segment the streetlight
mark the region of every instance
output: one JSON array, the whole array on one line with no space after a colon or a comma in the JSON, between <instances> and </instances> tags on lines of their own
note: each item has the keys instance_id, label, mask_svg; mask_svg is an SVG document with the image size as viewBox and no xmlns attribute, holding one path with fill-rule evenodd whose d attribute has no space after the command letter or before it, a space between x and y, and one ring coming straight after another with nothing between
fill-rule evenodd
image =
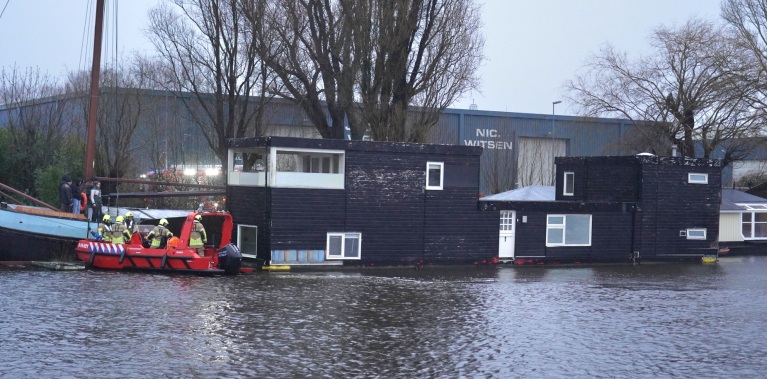
<instances>
[{"instance_id":1,"label":"streetlight","mask_svg":"<svg viewBox=\"0 0 767 379\"><path fill-rule=\"evenodd\" d=\"M554 138L555 124L555 105L559 104L563 101L553 101L552 104L552 128L551 133L552 143Z\"/></svg>"},{"instance_id":2,"label":"streetlight","mask_svg":"<svg viewBox=\"0 0 767 379\"><path fill-rule=\"evenodd\" d=\"M554 137L555 129L555 105L559 104L563 101L552 101L552 120L551 139L552 155L551 178L551 183L555 185L555 162L554 162L556 155L555 141Z\"/></svg>"}]
</instances>

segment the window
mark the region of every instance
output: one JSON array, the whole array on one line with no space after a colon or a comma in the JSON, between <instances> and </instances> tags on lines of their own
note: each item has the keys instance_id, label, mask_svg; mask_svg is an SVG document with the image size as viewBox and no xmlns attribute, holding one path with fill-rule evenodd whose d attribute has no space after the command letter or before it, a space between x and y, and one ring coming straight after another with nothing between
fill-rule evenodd
<instances>
[{"instance_id":1,"label":"window","mask_svg":"<svg viewBox=\"0 0 767 379\"><path fill-rule=\"evenodd\" d=\"M257 240L258 230L257 226L240 224L238 225L237 238L237 245L243 257L256 259L257 255Z\"/></svg>"},{"instance_id":2,"label":"window","mask_svg":"<svg viewBox=\"0 0 767 379\"><path fill-rule=\"evenodd\" d=\"M564 172L564 176L563 195L566 196L573 196L574 194L574 172Z\"/></svg>"},{"instance_id":3,"label":"window","mask_svg":"<svg viewBox=\"0 0 767 379\"><path fill-rule=\"evenodd\" d=\"M767 213L761 212L742 212L742 234L745 239L767 239Z\"/></svg>"},{"instance_id":4,"label":"window","mask_svg":"<svg viewBox=\"0 0 767 379\"><path fill-rule=\"evenodd\" d=\"M345 152L340 150L306 149L273 148L271 152L269 176L267 185L271 187L292 188L337 189L344 189L345 177L344 168Z\"/></svg>"},{"instance_id":5,"label":"window","mask_svg":"<svg viewBox=\"0 0 767 379\"><path fill-rule=\"evenodd\" d=\"M426 185L426 190L443 190L443 174L444 162L427 162Z\"/></svg>"},{"instance_id":6,"label":"window","mask_svg":"<svg viewBox=\"0 0 767 379\"><path fill-rule=\"evenodd\" d=\"M706 229L704 228L697 228L693 229L687 229L687 239L701 239L705 240L706 238Z\"/></svg>"},{"instance_id":7,"label":"window","mask_svg":"<svg viewBox=\"0 0 767 379\"><path fill-rule=\"evenodd\" d=\"M591 215L547 215L546 246L590 246L591 232Z\"/></svg>"},{"instance_id":8,"label":"window","mask_svg":"<svg viewBox=\"0 0 767 379\"><path fill-rule=\"evenodd\" d=\"M500 211L500 231L514 231L514 211Z\"/></svg>"},{"instance_id":9,"label":"window","mask_svg":"<svg viewBox=\"0 0 767 379\"><path fill-rule=\"evenodd\" d=\"M327 233L327 240L326 253L327 259L361 259L361 233Z\"/></svg>"},{"instance_id":10,"label":"window","mask_svg":"<svg viewBox=\"0 0 767 379\"><path fill-rule=\"evenodd\" d=\"M738 203L737 205L747 210L767 210L767 204L742 204Z\"/></svg>"},{"instance_id":11,"label":"window","mask_svg":"<svg viewBox=\"0 0 767 379\"><path fill-rule=\"evenodd\" d=\"M708 174L702 173L688 173L688 183L701 184L707 184L708 182Z\"/></svg>"},{"instance_id":12,"label":"window","mask_svg":"<svg viewBox=\"0 0 767 379\"><path fill-rule=\"evenodd\" d=\"M339 162L340 158L339 155L305 155L303 164L303 172L308 173L331 173L338 174L340 165Z\"/></svg>"}]
</instances>

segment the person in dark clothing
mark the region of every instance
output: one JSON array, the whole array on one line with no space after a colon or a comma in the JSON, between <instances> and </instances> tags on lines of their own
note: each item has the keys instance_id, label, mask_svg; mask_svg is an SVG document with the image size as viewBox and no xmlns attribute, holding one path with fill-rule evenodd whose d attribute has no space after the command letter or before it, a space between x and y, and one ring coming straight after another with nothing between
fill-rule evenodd
<instances>
[{"instance_id":1,"label":"person in dark clothing","mask_svg":"<svg viewBox=\"0 0 767 379\"><path fill-rule=\"evenodd\" d=\"M82 190L81 185L82 187L82 179L77 179L73 180L72 189L72 193L73 203L71 211L75 214L80 214L81 206Z\"/></svg>"},{"instance_id":2,"label":"person in dark clothing","mask_svg":"<svg viewBox=\"0 0 767 379\"><path fill-rule=\"evenodd\" d=\"M102 215L102 206L101 195L100 182L94 178L92 180L92 186L87 194L88 202L88 216L91 221L97 222L101 219Z\"/></svg>"},{"instance_id":3,"label":"person in dark clothing","mask_svg":"<svg viewBox=\"0 0 767 379\"><path fill-rule=\"evenodd\" d=\"M67 175L64 175L62 178L59 189L60 189L60 209L65 212L72 212L73 202L73 195L71 186L72 182L71 178Z\"/></svg>"}]
</instances>

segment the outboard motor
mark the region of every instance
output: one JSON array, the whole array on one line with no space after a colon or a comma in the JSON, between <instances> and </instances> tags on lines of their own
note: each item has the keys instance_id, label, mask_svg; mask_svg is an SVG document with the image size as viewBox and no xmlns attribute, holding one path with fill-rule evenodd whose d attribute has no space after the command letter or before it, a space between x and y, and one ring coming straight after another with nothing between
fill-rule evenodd
<instances>
[{"instance_id":1,"label":"outboard motor","mask_svg":"<svg viewBox=\"0 0 767 379\"><path fill-rule=\"evenodd\" d=\"M223 247L218 251L218 268L224 270L227 275L234 275L238 274L242 263L242 257L238 247L231 243Z\"/></svg>"}]
</instances>

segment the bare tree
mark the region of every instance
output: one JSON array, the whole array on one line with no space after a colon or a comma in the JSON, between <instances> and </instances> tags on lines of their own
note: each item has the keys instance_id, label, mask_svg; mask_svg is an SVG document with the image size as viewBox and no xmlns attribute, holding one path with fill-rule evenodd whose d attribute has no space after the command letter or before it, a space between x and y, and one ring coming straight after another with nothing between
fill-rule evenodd
<instances>
[{"instance_id":1,"label":"bare tree","mask_svg":"<svg viewBox=\"0 0 767 379\"><path fill-rule=\"evenodd\" d=\"M359 134L369 127L372 139L384 141L403 141L424 142L429 128L435 124L440 113L464 93L478 87L479 80L475 73L483 58L484 38L479 34L481 25L479 6L470 0L398 0L394 1L363 1L360 7L357 1L341 1L345 14L353 14L354 23L357 27L354 39L356 57L361 63L358 88L360 103L351 127ZM415 106L413 113L408 111Z\"/></svg>"},{"instance_id":2,"label":"bare tree","mask_svg":"<svg viewBox=\"0 0 767 379\"><path fill-rule=\"evenodd\" d=\"M579 105L587 116L610 116L627 118L633 121L637 130L645 136L648 144L656 143L658 134L664 135L668 146L650 146L660 152L668 152L671 144L677 144L683 156L696 157L695 142L701 142L701 157L707 158L718 149L724 150L725 165L747 153L749 146L737 143L738 139L754 136L758 131L749 102L753 88L747 85L751 60L726 31L709 22L693 19L678 28L660 27L651 35L652 55L633 60L607 45L587 64L585 73L567 84L570 94L570 100Z\"/></svg>"},{"instance_id":3,"label":"bare tree","mask_svg":"<svg viewBox=\"0 0 767 379\"><path fill-rule=\"evenodd\" d=\"M353 84L357 65L352 54L351 35L355 27L349 20L341 15L335 1L327 0L268 0L264 1L241 1L243 14L249 21L249 27L262 60L280 79L281 87L274 86L271 90L278 96L292 100L301 107L323 138L344 139L344 120L353 100Z\"/></svg>"},{"instance_id":4,"label":"bare tree","mask_svg":"<svg viewBox=\"0 0 767 379\"><path fill-rule=\"evenodd\" d=\"M767 95L767 0L724 0L721 6L723 18L736 35L735 42L749 53L751 59L749 67L751 69L743 83L752 87L756 90L749 93L749 100L754 111L754 115L763 125L767 118L765 110L767 103L766 99Z\"/></svg>"},{"instance_id":5,"label":"bare tree","mask_svg":"<svg viewBox=\"0 0 767 379\"><path fill-rule=\"evenodd\" d=\"M57 166L56 172L72 174L81 169L82 161L77 153L84 151L84 145L78 144L72 133L76 130L68 108L72 101L65 88L54 78L42 73L37 69L21 69L15 67L0 71L0 102L4 107L1 128L6 128L7 150L2 153L14 171L0 173L0 180L24 190L29 190L32 195L36 197L35 174L52 166Z\"/></svg>"},{"instance_id":6,"label":"bare tree","mask_svg":"<svg viewBox=\"0 0 767 379\"><path fill-rule=\"evenodd\" d=\"M566 155L566 146L563 141L559 141L551 139L539 138L523 137L518 140L517 155L516 188L539 185L555 185L554 157Z\"/></svg>"},{"instance_id":7,"label":"bare tree","mask_svg":"<svg viewBox=\"0 0 767 379\"><path fill-rule=\"evenodd\" d=\"M227 162L228 139L262 135L263 129L261 122L264 105L269 100L264 91L271 84L264 65L256 53L255 39L249 36L236 0L173 0L174 7L162 4L150 11L150 36L164 62L166 76L156 84L163 88L193 93L193 98L180 97L202 132L208 144L226 168ZM250 96L257 96L254 101Z\"/></svg>"},{"instance_id":8,"label":"bare tree","mask_svg":"<svg viewBox=\"0 0 767 379\"><path fill-rule=\"evenodd\" d=\"M487 148L483 150L480 176L484 187L490 194L494 194L510 190L514 188L514 174L516 170L514 158L510 151L505 149L489 149ZM504 141L499 138L494 138L495 144L503 145Z\"/></svg>"},{"instance_id":9,"label":"bare tree","mask_svg":"<svg viewBox=\"0 0 767 379\"><path fill-rule=\"evenodd\" d=\"M344 138L347 122L352 139L361 139L366 135L381 141L422 141L428 133L428 128L436 123L439 113L462 94L479 86L476 71L482 59L483 38L479 33L479 9L473 0L316 0L272 0L258 6L243 0L243 10L259 43L262 59L280 78L284 88L274 92L299 104L324 138Z\"/></svg>"},{"instance_id":10,"label":"bare tree","mask_svg":"<svg viewBox=\"0 0 767 379\"><path fill-rule=\"evenodd\" d=\"M148 141L134 137L140 126L146 102L144 95L145 78L140 75L137 70L122 66L103 69L99 80L100 96L97 125L97 147L94 162L97 174L115 178L121 178L127 175L134 176L139 172L138 161L135 156ZM87 115L88 99L86 95L90 84L90 73L84 72L70 73L68 85L80 94L80 100L81 114ZM82 119L77 125L84 125L86 119ZM105 188L105 193L111 188ZM110 183L104 183L108 187Z\"/></svg>"},{"instance_id":11,"label":"bare tree","mask_svg":"<svg viewBox=\"0 0 767 379\"><path fill-rule=\"evenodd\" d=\"M754 58L756 79L755 84L760 86L762 91L767 87L767 81L764 80L767 73L767 0L724 0L721 5L722 17L737 35L737 42L743 47L749 51ZM764 106L764 102L760 105Z\"/></svg>"}]
</instances>

